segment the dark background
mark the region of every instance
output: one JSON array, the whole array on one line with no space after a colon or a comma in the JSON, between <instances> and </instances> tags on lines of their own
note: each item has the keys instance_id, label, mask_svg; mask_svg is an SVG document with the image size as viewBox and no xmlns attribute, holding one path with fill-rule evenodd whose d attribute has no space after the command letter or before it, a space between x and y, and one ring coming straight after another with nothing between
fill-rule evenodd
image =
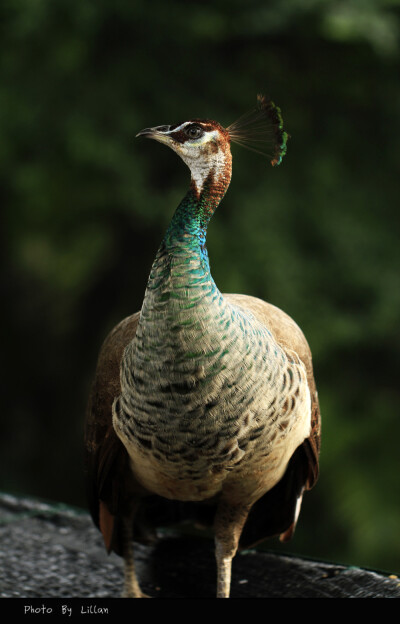
<instances>
[{"instance_id":1,"label":"dark background","mask_svg":"<svg viewBox=\"0 0 400 624\"><path fill-rule=\"evenodd\" d=\"M317 558L400 572L399 437L400 277L399 273L400 73L399 2L394 0L272 0L194 2L127 0L19 0L2 2L0 13L0 79L1 315L1 404L0 489L85 507L82 473L82 425L87 395L100 344L114 324L140 307L151 263L169 221L188 184L190 175L182 162L164 146L133 138L144 127L210 116L226 126L254 105L257 92L269 93L281 108L291 140L282 166L273 170L262 157L234 145L233 183L209 228L208 245L213 275L221 291L252 294L268 300L288 312L304 330L312 349L323 418L321 476L316 488L306 496L296 536L284 550Z\"/></svg>"}]
</instances>

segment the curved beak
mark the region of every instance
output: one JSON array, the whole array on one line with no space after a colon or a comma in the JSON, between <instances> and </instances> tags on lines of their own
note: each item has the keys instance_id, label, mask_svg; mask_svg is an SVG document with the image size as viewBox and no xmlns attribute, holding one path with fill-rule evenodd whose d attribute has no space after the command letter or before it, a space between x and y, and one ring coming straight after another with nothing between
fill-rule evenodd
<instances>
[{"instance_id":1,"label":"curved beak","mask_svg":"<svg viewBox=\"0 0 400 624\"><path fill-rule=\"evenodd\" d=\"M137 133L135 137L143 136L147 138L154 139L163 143L170 143L170 138L168 134L170 130L170 126L162 125L164 126L159 126L150 128L146 128Z\"/></svg>"}]
</instances>

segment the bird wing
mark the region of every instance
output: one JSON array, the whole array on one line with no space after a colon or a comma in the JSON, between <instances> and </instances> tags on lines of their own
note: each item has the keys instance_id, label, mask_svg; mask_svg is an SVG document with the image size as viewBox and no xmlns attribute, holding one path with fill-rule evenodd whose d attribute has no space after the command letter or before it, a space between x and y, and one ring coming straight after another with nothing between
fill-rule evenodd
<instances>
[{"instance_id":1,"label":"bird wing","mask_svg":"<svg viewBox=\"0 0 400 624\"><path fill-rule=\"evenodd\" d=\"M291 459L284 475L278 484L257 501L252 508L242 534L240 544L242 548L249 547L268 537L279 534L282 541L289 540L294 531L304 490L312 488L317 481L319 470L320 433L320 410L313 370L311 351L303 333L296 323L288 315L278 308L257 298L245 295L227 294L224 298L233 305L253 314L272 334L276 341L284 350L295 351L305 366L311 399L311 434L296 450Z\"/></svg>"},{"instance_id":2,"label":"bird wing","mask_svg":"<svg viewBox=\"0 0 400 624\"><path fill-rule=\"evenodd\" d=\"M94 522L101 530L107 550L119 550L116 543L115 520L127 513L131 504L129 495L140 489L135 482L129 466L128 454L115 432L112 423L112 406L114 399L120 395L120 364L124 348L134 338L140 313L136 313L120 322L108 335L101 348L97 364L96 373L92 386L86 413L84 444L85 474L86 488L89 509Z\"/></svg>"}]
</instances>

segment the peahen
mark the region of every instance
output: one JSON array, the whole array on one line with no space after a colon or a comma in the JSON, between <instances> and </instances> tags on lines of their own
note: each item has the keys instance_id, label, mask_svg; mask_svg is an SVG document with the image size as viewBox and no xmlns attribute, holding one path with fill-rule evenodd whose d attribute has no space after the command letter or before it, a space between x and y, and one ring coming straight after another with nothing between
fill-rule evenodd
<instances>
[{"instance_id":1,"label":"peahen","mask_svg":"<svg viewBox=\"0 0 400 624\"><path fill-rule=\"evenodd\" d=\"M283 131L280 110L268 99L260 95L255 113L226 128L211 120L196 120L144 129L136 135L154 139L171 147L191 169L191 183L188 192L176 210L152 266L141 311L128 317L115 327L102 345L88 407L85 429L86 478L89 506L95 524L101 529L107 551L114 551L125 559L124 596L143 597L135 572L132 539L146 539L152 527L169 520L177 521L190 517L214 524L217 569L217 597L229 597L232 559L239 548L249 547L270 536L279 535L281 540L290 539L295 528L304 490L310 489L317 479L320 438L320 415L310 350L302 332L289 316L269 303L247 295L221 294L211 276L206 244L207 225L230 184L231 174L231 141L251 145L251 140L274 138L271 164L279 164L286 150L287 134Z\"/></svg>"}]
</instances>

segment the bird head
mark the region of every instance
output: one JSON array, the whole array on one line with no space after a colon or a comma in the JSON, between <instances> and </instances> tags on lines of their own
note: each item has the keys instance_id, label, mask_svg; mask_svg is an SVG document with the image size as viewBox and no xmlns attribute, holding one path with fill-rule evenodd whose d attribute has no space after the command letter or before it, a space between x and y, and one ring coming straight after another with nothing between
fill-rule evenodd
<instances>
[{"instance_id":1,"label":"bird head","mask_svg":"<svg viewBox=\"0 0 400 624\"><path fill-rule=\"evenodd\" d=\"M192 179L198 194L201 193L204 183L211 175L214 185L221 181L225 185L229 184L231 173L231 164L230 137L228 131L217 122L210 120L200 120L196 119L172 125L166 125L147 128L139 132L136 136L142 136L156 140L167 145L175 151L187 165L191 171Z\"/></svg>"},{"instance_id":2,"label":"bird head","mask_svg":"<svg viewBox=\"0 0 400 624\"><path fill-rule=\"evenodd\" d=\"M211 182L215 190L226 188L230 182L232 163L230 144L234 142L268 157L272 166L279 165L286 153L289 136L284 130L280 108L264 95L258 95L256 107L247 112L235 122L226 128L215 121L194 119L173 125L166 125L147 128L139 132L136 136L143 136L154 139L169 146L181 157L191 170L192 180L198 194L202 191L205 181Z\"/></svg>"}]
</instances>

